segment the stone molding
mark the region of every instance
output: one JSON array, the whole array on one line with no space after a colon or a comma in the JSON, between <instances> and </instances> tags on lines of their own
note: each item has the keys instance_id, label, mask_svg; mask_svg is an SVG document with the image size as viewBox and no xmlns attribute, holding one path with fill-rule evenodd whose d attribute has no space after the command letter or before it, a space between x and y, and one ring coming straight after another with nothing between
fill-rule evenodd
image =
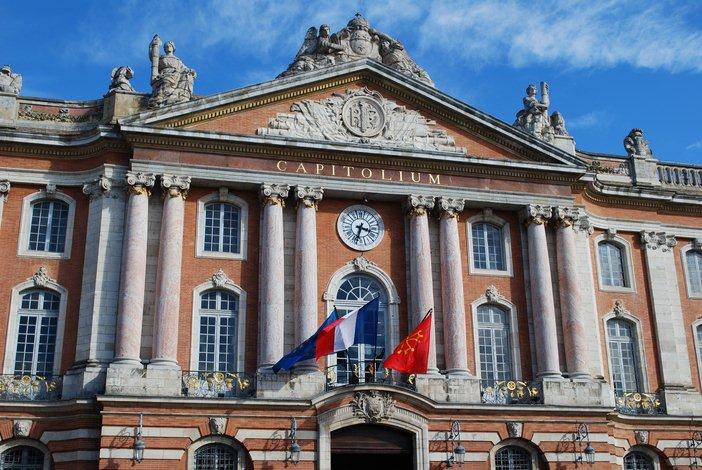
<instances>
[{"instance_id":1,"label":"stone molding","mask_svg":"<svg viewBox=\"0 0 702 470\"><path fill-rule=\"evenodd\" d=\"M622 300L617 299L616 301L615 299L614 305L611 311L612 314L616 317L624 317L631 316L631 314L626 308Z\"/></svg>"},{"instance_id":2,"label":"stone molding","mask_svg":"<svg viewBox=\"0 0 702 470\"><path fill-rule=\"evenodd\" d=\"M588 235L592 235L594 231L594 226L589 216L585 215L581 215L573 225L573 229L577 232L579 231L587 234Z\"/></svg>"},{"instance_id":3,"label":"stone molding","mask_svg":"<svg viewBox=\"0 0 702 470\"><path fill-rule=\"evenodd\" d=\"M565 227L575 227L576 222L580 219L581 214L578 208L569 207L561 206L554 206L553 209L553 218L554 224L556 228Z\"/></svg>"},{"instance_id":4,"label":"stone molding","mask_svg":"<svg viewBox=\"0 0 702 470\"><path fill-rule=\"evenodd\" d=\"M39 287L47 287L51 285L56 283L56 280L49 276L47 268L44 266L40 266L35 274L31 277L26 280L33 282L34 286Z\"/></svg>"},{"instance_id":5,"label":"stone molding","mask_svg":"<svg viewBox=\"0 0 702 470\"><path fill-rule=\"evenodd\" d=\"M156 177L154 173L139 172L127 171L125 178L128 192L131 194L139 195L144 194L150 197L150 189L154 186Z\"/></svg>"},{"instance_id":6,"label":"stone molding","mask_svg":"<svg viewBox=\"0 0 702 470\"><path fill-rule=\"evenodd\" d=\"M661 249L661 251L666 252L670 251L673 247L677 245L677 241L674 235L669 235L664 232L647 231L643 230L640 233L640 239L642 244L646 249L653 250Z\"/></svg>"},{"instance_id":7,"label":"stone molding","mask_svg":"<svg viewBox=\"0 0 702 470\"><path fill-rule=\"evenodd\" d=\"M407 214L411 217L426 215L428 211L430 211L434 208L435 204L435 196L417 195L409 195L406 200Z\"/></svg>"},{"instance_id":8,"label":"stone molding","mask_svg":"<svg viewBox=\"0 0 702 470\"><path fill-rule=\"evenodd\" d=\"M290 188L290 186L286 184L267 183L263 183L260 188L260 198L264 205L280 205L285 208L285 203L284 199L288 197Z\"/></svg>"},{"instance_id":9,"label":"stone molding","mask_svg":"<svg viewBox=\"0 0 702 470\"><path fill-rule=\"evenodd\" d=\"M553 210L551 206L548 206L536 204L529 204L524 208L523 213L524 221L527 226L533 224L537 225L541 225L546 224L548 220L552 219Z\"/></svg>"},{"instance_id":10,"label":"stone molding","mask_svg":"<svg viewBox=\"0 0 702 470\"><path fill-rule=\"evenodd\" d=\"M322 200L324 191L323 187L319 187L305 186L299 185L295 187L295 196L297 205L302 204L306 207L314 207L316 211L318 208L318 202Z\"/></svg>"},{"instance_id":11,"label":"stone molding","mask_svg":"<svg viewBox=\"0 0 702 470\"><path fill-rule=\"evenodd\" d=\"M83 184L82 192L88 197L90 201L103 197L118 198L121 196L119 191L114 191L113 186L115 185L116 181L103 175L101 175L97 180Z\"/></svg>"},{"instance_id":12,"label":"stone molding","mask_svg":"<svg viewBox=\"0 0 702 470\"><path fill-rule=\"evenodd\" d=\"M465 206L465 200L461 198L443 197L444 196L437 198L438 206L440 210L440 217L453 218L458 218L458 213L464 210Z\"/></svg>"},{"instance_id":13,"label":"stone molding","mask_svg":"<svg viewBox=\"0 0 702 470\"><path fill-rule=\"evenodd\" d=\"M191 176L183 176L168 174L163 174L161 177L161 186L164 192L164 197L181 197L182 199L186 199L190 186L191 180Z\"/></svg>"}]
</instances>

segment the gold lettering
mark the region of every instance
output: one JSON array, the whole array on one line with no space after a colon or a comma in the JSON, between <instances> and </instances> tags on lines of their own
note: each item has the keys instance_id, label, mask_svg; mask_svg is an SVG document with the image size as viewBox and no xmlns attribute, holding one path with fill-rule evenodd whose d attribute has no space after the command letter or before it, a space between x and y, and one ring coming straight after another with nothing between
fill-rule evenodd
<instances>
[{"instance_id":1,"label":"gold lettering","mask_svg":"<svg viewBox=\"0 0 702 470\"><path fill-rule=\"evenodd\" d=\"M403 172L401 171L399 171L399 181L402 182L403 180Z\"/></svg>"},{"instance_id":2,"label":"gold lettering","mask_svg":"<svg viewBox=\"0 0 702 470\"><path fill-rule=\"evenodd\" d=\"M301 162L296 170L296 173L302 172L306 174L307 173L308 173L305 168L303 164Z\"/></svg>"},{"instance_id":3,"label":"gold lettering","mask_svg":"<svg viewBox=\"0 0 702 470\"><path fill-rule=\"evenodd\" d=\"M385 170L383 169L381 169L381 180L393 181L392 180L392 178L386 178L385 175Z\"/></svg>"},{"instance_id":4,"label":"gold lettering","mask_svg":"<svg viewBox=\"0 0 702 470\"><path fill-rule=\"evenodd\" d=\"M347 176L350 177L351 175L351 170L355 168L356 167L348 166L342 166L342 168L345 168L347 173Z\"/></svg>"},{"instance_id":5,"label":"gold lettering","mask_svg":"<svg viewBox=\"0 0 702 470\"><path fill-rule=\"evenodd\" d=\"M415 177L415 172L411 172L411 176L412 182L418 183L421 182L421 173L417 173L416 176L416 180Z\"/></svg>"},{"instance_id":6,"label":"gold lettering","mask_svg":"<svg viewBox=\"0 0 702 470\"><path fill-rule=\"evenodd\" d=\"M285 161L278 161L276 166L279 171L286 171L287 167L287 162Z\"/></svg>"},{"instance_id":7,"label":"gold lettering","mask_svg":"<svg viewBox=\"0 0 702 470\"><path fill-rule=\"evenodd\" d=\"M332 176L335 176L335 166L337 165L332 165Z\"/></svg>"},{"instance_id":8,"label":"gold lettering","mask_svg":"<svg viewBox=\"0 0 702 470\"><path fill-rule=\"evenodd\" d=\"M429 174L429 183L431 184L435 184L440 185L440 175L435 175Z\"/></svg>"},{"instance_id":9,"label":"gold lettering","mask_svg":"<svg viewBox=\"0 0 702 470\"><path fill-rule=\"evenodd\" d=\"M361 174L364 178L368 179L372 177L372 170L368 168L364 168L361 170Z\"/></svg>"},{"instance_id":10,"label":"gold lettering","mask_svg":"<svg viewBox=\"0 0 702 470\"><path fill-rule=\"evenodd\" d=\"M316 174L320 175L323 169L324 169L324 165L320 164L316 164Z\"/></svg>"}]
</instances>

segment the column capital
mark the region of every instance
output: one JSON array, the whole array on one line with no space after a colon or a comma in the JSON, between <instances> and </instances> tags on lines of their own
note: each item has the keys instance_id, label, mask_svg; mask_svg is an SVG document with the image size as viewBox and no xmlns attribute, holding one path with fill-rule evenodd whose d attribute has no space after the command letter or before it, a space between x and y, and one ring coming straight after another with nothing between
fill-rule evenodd
<instances>
[{"instance_id":1,"label":"column capital","mask_svg":"<svg viewBox=\"0 0 702 470\"><path fill-rule=\"evenodd\" d=\"M116 181L103 175L102 175L94 181L83 184L82 192L92 201L101 197L107 196L115 198L119 198L120 196L116 191L112 191L114 184L115 186Z\"/></svg>"},{"instance_id":2,"label":"column capital","mask_svg":"<svg viewBox=\"0 0 702 470\"><path fill-rule=\"evenodd\" d=\"M11 188L11 184L9 180L0 180L0 200L4 201L7 197L9 193Z\"/></svg>"},{"instance_id":3,"label":"column capital","mask_svg":"<svg viewBox=\"0 0 702 470\"><path fill-rule=\"evenodd\" d=\"M164 192L164 196L171 197L180 197L184 200L186 198L190 187L191 177L168 174L163 174L161 177L161 186Z\"/></svg>"},{"instance_id":4,"label":"column capital","mask_svg":"<svg viewBox=\"0 0 702 470\"><path fill-rule=\"evenodd\" d=\"M264 205L278 205L285 206L284 199L288 197L290 186L286 184L263 183L260 188L260 198Z\"/></svg>"},{"instance_id":5,"label":"column capital","mask_svg":"<svg viewBox=\"0 0 702 470\"><path fill-rule=\"evenodd\" d=\"M419 195L409 195L407 199L405 204L407 212L410 217L425 215L429 211L433 209L435 205L435 196Z\"/></svg>"},{"instance_id":6,"label":"column capital","mask_svg":"<svg viewBox=\"0 0 702 470\"><path fill-rule=\"evenodd\" d=\"M523 211L523 215L526 226L533 224L538 225L542 225L546 223L552 216L553 211L551 206L539 205L530 204L525 207Z\"/></svg>"},{"instance_id":7,"label":"column capital","mask_svg":"<svg viewBox=\"0 0 702 470\"><path fill-rule=\"evenodd\" d=\"M592 222L589 216L582 214L574 224L573 227L576 232L580 231L584 232L588 235L591 235L594 231L594 227Z\"/></svg>"},{"instance_id":8,"label":"column capital","mask_svg":"<svg viewBox=\"0 0 702 470\"><path fill-rule=\"evenodd\" d=\"M580 219L581 215L579 209L577 208L562 206L554 206L553 209L553 221L556 228L567 227L575 227L576 223Z\"/></svg>"},{"instance_id":9,"label":"column capital","mask_svg":"<svg viewBox=\"0 0 702 470\"><path fill-rule=\"evenodd\" d=\"M674 235L670 235L663 232L648 231L642 230L640 233L640 240L642 245L649 250L656 250L660 248L664 252L670 251L673 246L677 245L677 241Z\"/></svg>"},{"instance_id":10,"label":"column capital","mask_svg":"<svg viewBox=\"0 0 702 470\"><path fill-rule=\"evenodd\" d=\"M438 200L438 204L440 211L440 217L445 218L454 218L458 217L459 212L463 211L465 204L465 200L461 198L439 197Z\"/></svg>"},{"instance_id":11,"label":"column capital","mask_svg":"<svg viewBox=\"0 0 702 470\"><path fill-rule=\"evenodd\" d=\"M137 172L127 171L125 178L127 186L127 190L129 194L136 194L138 195L143 194L150 195L150 189L155 185L155 174L151 173Z\"/></svg>"},{"instance_id":12,"label":"column capital","mask_svg":"<svg viewBox=\"0 0 702 470\"><path fill-rule=\"evenodd\" d=\"M297 205L302 204L306 207L313 207L317 210L318 202L322 200L324 191L323 187L319 187L303 186L299 185L295 187L295 196Z\"/></svg>"}]
</instances>

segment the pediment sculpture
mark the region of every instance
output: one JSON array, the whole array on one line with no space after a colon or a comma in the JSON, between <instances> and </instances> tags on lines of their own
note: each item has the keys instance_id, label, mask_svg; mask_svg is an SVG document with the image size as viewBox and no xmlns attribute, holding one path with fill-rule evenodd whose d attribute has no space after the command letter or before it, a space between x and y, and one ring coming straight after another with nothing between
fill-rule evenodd
<instances>
[{"instance_id":1,"label":"pediment sculpture","mask_svg":"<svg viewBox=\"0 0 702 470\"><path fill-rule=\"evenodd\" d=\"M565 120L562 114L557 111L549 116L550 97L548 85L545 81L540 83L541 93L541 99L537 98L537 88L531 83L526 90L526 95L523 99L523 109L517 112L515 121L513 126L531 134L547 142L552 142L555 135L566 136L570 136L565 126Z\"/></svg>"},{"instance_id":2,"label":"pediment sculpture","mask_svg":"<svg viewBox=\"0 0 702 470\"><path fill-rule=\"evenodd\" d=\"M433 86L433 82L425 70L418 66L409 56L401 43L395 39L370 27L369 22L358 12L343 29L336 33L330 35L330 27L324 23L319 29L312 27L308 29L300 49L286 71L278 76L283 77L328 67L341 63L364 58L368 58L378 61L391 68L418 80Z\"/></svg>"},{"instance_id":3,"label":"pediment sculpture","mask_svg":"<svg viewBox=\"0 0 702 470\"><path fill-rule=\"evenodd\" d=\"M356 392L354 399L351 403L355 415L370 423L375 423L390 418L395 411L395 401L390 394L373 390L368 392Z\"/></svg>"},{"instance_id":4,"label":"pediment sculpture","mask_svg":"<svg viewBox=\"0 0 702 470\"><path fill-rule=\"evenodd\" d=\"M161 40L156 34L150 43L149 50L151 65L151 78L152 94L149 100L149 107L153 108L185 102L191 100L193 96L193 88L196 72L186 66L179 58L174 55L176 45L170 40L163 46L164 54L160 56Z\"/></svg>"},{"instance_id":5,"label":"pediment sculpture","mask_svg":"<svg viewBox=\"0 0 702 470\"><path fill-rule=\"evenodd\" d=\"M443 130L437 128L436 123L423 117L419 112L409 109L383 97L380 93L363 88L348 90L343 94L334 93L330 98L319 100L305 100L292 104L290 113L279 113L269 121L268 127L256 129L257 134L293 138L373 145L409 149L466 153L465 149L456 147L453 139Z\"/></svg>"}]
</instances>

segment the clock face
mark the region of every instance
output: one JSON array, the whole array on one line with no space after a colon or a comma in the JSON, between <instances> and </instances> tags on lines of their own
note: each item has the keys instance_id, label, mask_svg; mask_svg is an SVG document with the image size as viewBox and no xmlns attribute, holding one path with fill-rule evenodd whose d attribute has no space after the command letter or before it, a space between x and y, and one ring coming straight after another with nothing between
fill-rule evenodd
<instances>
[{"instance_id":1,"label":"clock face","mask_svg":"<svg viewBox=\"0 0 702 470\"><path fill-rule=\"evenodd\" d=\"M355 205L347 208L340 214L337 223L337 228L339 235L346 245L355 250L362 251L368 251L379 244L384 234L384 224L379 214L372 208L362 205Z\"/></svg>"}]
</instances>

